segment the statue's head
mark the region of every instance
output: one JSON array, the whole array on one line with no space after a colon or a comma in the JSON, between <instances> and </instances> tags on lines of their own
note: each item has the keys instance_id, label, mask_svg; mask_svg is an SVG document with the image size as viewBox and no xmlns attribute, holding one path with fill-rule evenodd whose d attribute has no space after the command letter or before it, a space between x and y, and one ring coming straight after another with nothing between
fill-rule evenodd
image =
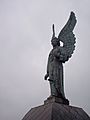
<instances>
[{"instance_id":1,"label":"statue's head","mask_svg":"<svg viewBox=\"0 0 90 120\"><path fill-rule=\"evenodd\" d=\"M54 25L53 23L52 30L53 28L53 33L51 43L53 47L60 46L60 42L56 36L55 38L55 34Z\"/></svg>"},{"instance_id":2,"label":"statue's head","mask_svg":"<svg viewBox=\"0 0 90 120\"><path fill-rule=\"evenodd\" d=\"M60 42L57 37L53 37L55 38L52 38L51 43L53 47L60 46Z\"/></svg>"}]
</instances>

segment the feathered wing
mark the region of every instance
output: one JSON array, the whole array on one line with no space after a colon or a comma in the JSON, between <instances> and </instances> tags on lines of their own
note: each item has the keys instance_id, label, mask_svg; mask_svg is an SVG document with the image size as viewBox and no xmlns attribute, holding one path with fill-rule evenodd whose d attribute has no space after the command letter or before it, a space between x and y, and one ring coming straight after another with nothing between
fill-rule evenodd
<instances>
[{"instance_id":1,"label":"feathered wing","mask_svg":"<svg viewBox=\"0 0 90 120\"><path fill-rule=\"evenodd\" d=\"M75 14L72 12L71 12L70 16L66 24L59 34L58 38L62 43L63 41L63 48L62 46L60 50L61 54L61 55L63 59L62 61L64 62L68 61L68 60L72 55L75 48L75 35L73 34L73 30L75 26L77 21L76 20Z\"/></svg>"}]
</instances>

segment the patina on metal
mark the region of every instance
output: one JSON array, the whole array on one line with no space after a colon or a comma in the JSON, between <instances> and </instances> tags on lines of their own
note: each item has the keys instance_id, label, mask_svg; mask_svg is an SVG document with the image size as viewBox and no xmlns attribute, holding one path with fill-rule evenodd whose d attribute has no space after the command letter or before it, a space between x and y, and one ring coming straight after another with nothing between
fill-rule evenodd
<instances>
[{"instance_id":1,"label":"patina on metal","mask_svg":"<svg viewBox=\"0 0 90 120\"><path fill-rule=\"evenodd\" d=\"M55 96L60 98L64 98L65 100L64 86L63 71L63 64L70 59L74 51L75 47L75 41L76 43L75 38L76 40L74 33L73 35L73 30L75 26L77 21L75 16L74 12L71 12L70 16L66 24L60 32L58 36L59 37L55 37L55 34L54 25L53 23L52 30L53 28L53 33L51 41L51 43L53 47L53 48L49 54L47 68L47 72L44 78L46 80L48 79L50 83L51 95L51 96ZM64 43L63 44L63 46L60 45L60 42Z\"/></svg>"}]
</instances>

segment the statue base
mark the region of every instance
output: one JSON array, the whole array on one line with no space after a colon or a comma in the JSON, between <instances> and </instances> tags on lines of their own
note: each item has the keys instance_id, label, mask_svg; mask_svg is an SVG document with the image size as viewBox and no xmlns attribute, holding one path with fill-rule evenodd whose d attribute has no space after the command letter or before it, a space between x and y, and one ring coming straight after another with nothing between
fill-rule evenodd
<instances>
[{"instance_id":1,"label":"statue base","mask_svg":"<svg viewBox=\"0 0 90 120\"><path fill-rule=\"evenodd\" d=\"M47 98L48 99L44 101L44 104L53 103L54 102L62 104L69 105L69 100L65 98L60 98L55 96L51 96Z\"/></svg>"},{"instance_id":2,"label":"statue base","mask_svg":"<svg viewBox=\"0 0 90 120\"><path fill-rule=\"evenodd\" d=\"M48 100L44 101L44 105L41 105L30 109L29 113L28 111L27 113L23 118L22 120L90 120L90 118L86 112L85 114L85 111L81 108L68 105L58 103L56 102L60 102L60 98L59 100L55 97L51 98L50 96L50 100L48 97Z\"/></svg>"}]
</instances>

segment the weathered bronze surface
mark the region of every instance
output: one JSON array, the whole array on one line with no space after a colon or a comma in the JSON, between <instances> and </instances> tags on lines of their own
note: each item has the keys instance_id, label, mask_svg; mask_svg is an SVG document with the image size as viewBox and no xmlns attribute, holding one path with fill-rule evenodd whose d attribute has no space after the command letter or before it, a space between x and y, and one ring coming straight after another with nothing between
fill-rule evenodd
<instances>
[{"instance_id":1,"label":"weathered bronze surface","mask_svg":"<svg viewBox=\"0 0 90 120\"><path fill-rule=\"evenodd\" d=\"M57 37L55 37L54 23L52 27L53 29L53 35L51 41L51 45L52 43L53 48L49 54L47 68L47 72L44 78L46 81L48 77L48 79L50 83L51 95L52 96L54 96L65 99L64 88L63 70L63 65L66 61L70 60L69 59L72 55L75 48L75 35L73 34L73 30L76 24L76 18L74 13L72 11L70 15L70 16L66 24L60 32L57 39ZM60 45L60 42L64 43L63 44L63 46Z\"/></svg>"}]
</instances>

